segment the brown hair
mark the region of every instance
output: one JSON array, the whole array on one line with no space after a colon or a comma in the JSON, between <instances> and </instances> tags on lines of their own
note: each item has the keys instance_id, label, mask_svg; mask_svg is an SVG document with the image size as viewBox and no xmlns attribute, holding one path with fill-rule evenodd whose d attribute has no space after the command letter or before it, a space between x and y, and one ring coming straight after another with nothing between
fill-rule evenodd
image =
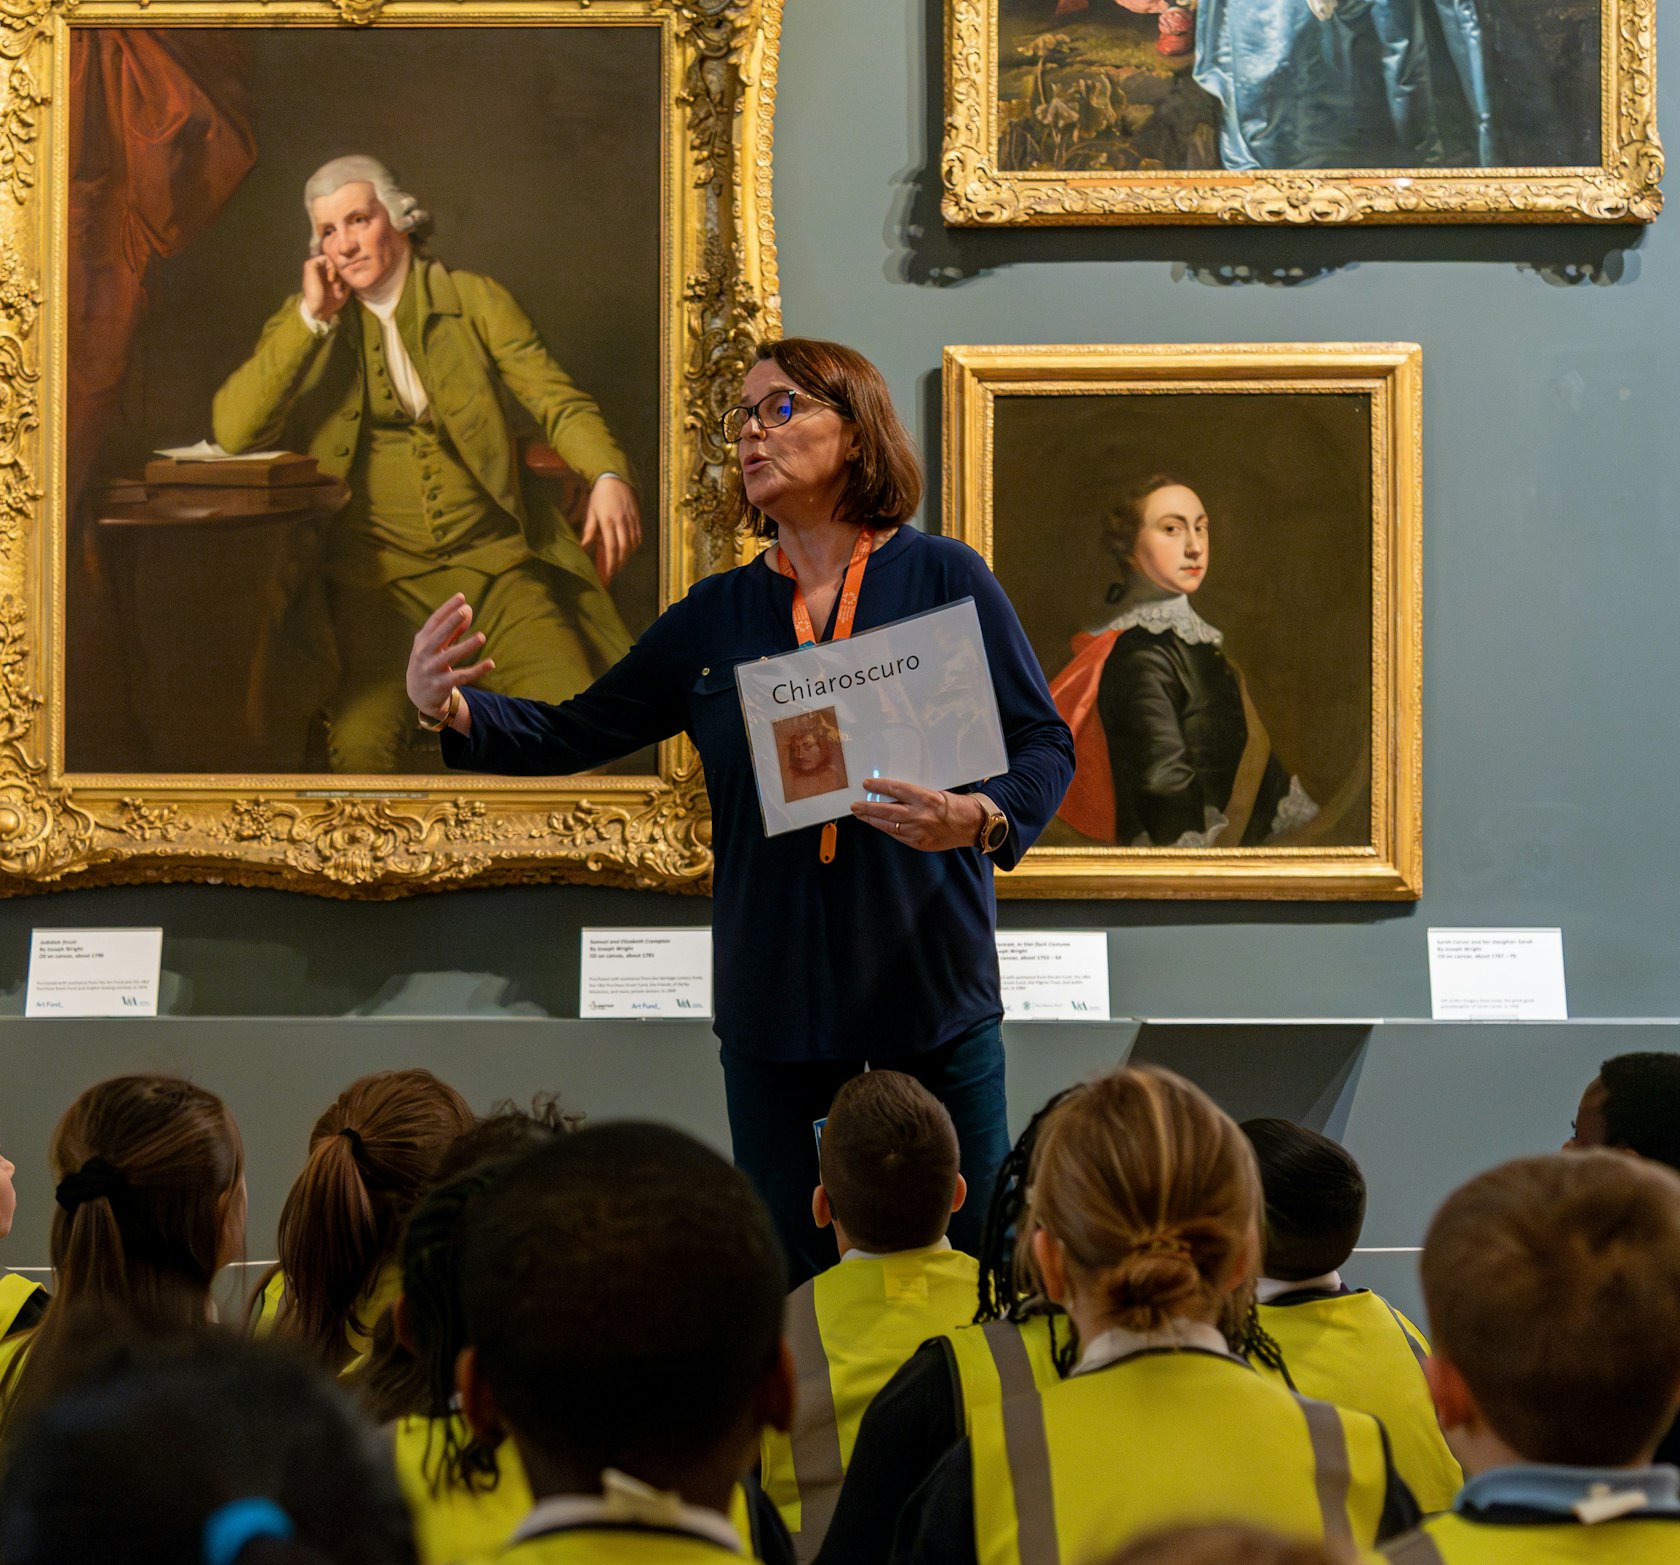
<instances>
[{"instance_id":1,"label":"brown hair","mask_svg":"<svg viewBox=\"0 0 1680 1565\"><path fill-rule=\"evenodd\" d=\"M1437 1352L1458 1369L1485 1418L1501 1439L1531 1463L1616 1467L1639 1458L1672 1418L1680 1386L1680 1177L1660 1165L1608 1151L1583 1151L1513 1160L1470 1181L1444 1201L1426 1235L1420 1271Z\"/></svg>"},{"instance_id":2,"label":"brown hair","mask_svg":"<svg viewBox=\"0 0 1680 1565\"><path fill-rule=\"evenodd\" d=\"M1232 1524L1215 1524L1178 1528L1152 1533L1134 1540L1107 1561L1107 1565L1355 1565L1354 1553L1330 1542L1283 1536L1263 1528Z\"/></svg>"},{"instance_id":3,"label":"brown hair","mask_svg":"<svg viewBox=\"0 0 1680 1565\"><path fill-rule=\"evenodd\" d=\"M76 1318L93 1315L146 1334L205 1325L210 1287L218 1266L229 1200L236 1199L244 1176L243 1148L237 1126L221 1099L186 1080L164 1075L136 1075L109 1079L85 1090L59 1120L48 1153L59 1186L49 1242L56 1289L21 1365L17 1394L8 1398L7 1422L21 1406L43 1403L70 1377Z\"/></svg>"},{"instance_id":4,"label":"brown hair","mask_svg":"<svg viewBox=\"0 0 1680 1565\"><path fill-rule=\"evenodd\" d=\"M1195 486L1176 474L1162 470L1132 481L1122 488L1113 507L1104 520L1104 541L1123 576L1129 576L1131 569L1130 560L1143 524L1143 505L1150 495L1166 487L1182 487L1194 490Z\"/></svg>"},{"instance_id":5,"label":"brown hair","mask_svg":"<svg viewBox=\"0 0 1680 1565\"><path fill-rule=\"evenodd\" d=\"M915 444L895 410L886 382L872 362L855 350L834 342L799 337L761 342L757 350L757 362L774 361L799 389L835 405L838 412L855 426L859 448L835 512L838 519L852 524L909 522L920 505L925 483ZM737 462L723 511L724 525L731 534L745 527L756 537L775 538L777 524L746 500Z\"/></svg>"},{"instance_id":6,"label":"brown hair","mask_svg":"<svg viewBox=\"0 0 1680 1565\"><path fill-rule=\"evenodd\" d=\"M897 1071L872 1070L851 1078L837 1092L822 1131L820 1173L835 1219L864 1250L881 1253L919 1248L937 1243L949 1225L959 1165L959 1147L951 1118L945 1107L915 1078Z\"/></svg>"},{"instance_id":7,"label":"brown hair","mask_svg":"<svg viewBox=\"0 0 1680 1565\"><path fill-rule=\"evenodd\" d=\"M463 1096L425 1069L379 1072L354 1081L319 1119L312 1132L308 1159L287 1197L279 1223L279 1260L286 1282L276 1330L309 1345L329 1368L340 1369L351 1356L346 1327L369 1335L376 1322L354 1320L355 1304L395 1251L402 1224L429 1187L446 1147L476 1122Z\"/></svg>"},{"instance_id":8,"label":"brown hair","mask_svg":"<svg viewBox=\"0 0 1680 1565\"><path fill-rule=\"evenodd\" d=\"M1040 1292L1031 1253L1033 1232L1042 1229L1061 1243L1076 1279L1102 1293L1112 1323L1134 1331L1154 1330L1197 1307L1221 1302L1232 1292L1234 1270L1257 1233L1264 1202L1254 1154L1238 1127L1202 1090L1169 1070L1144 1066L1121 1068L1071 1091L1048 1114L1033 1151L1026 1216L1015 1254L1026 1285Z\"/></svg>"}]
</instances>

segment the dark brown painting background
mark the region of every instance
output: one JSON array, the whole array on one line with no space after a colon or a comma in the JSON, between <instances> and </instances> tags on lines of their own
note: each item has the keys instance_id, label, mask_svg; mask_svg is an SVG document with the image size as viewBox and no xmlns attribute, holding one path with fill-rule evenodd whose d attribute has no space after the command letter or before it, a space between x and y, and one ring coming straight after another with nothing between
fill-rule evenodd
<instances>
[{"instance_id":1,"label":"dark brown painting background","mask_svg":"<svg viewBox=\"0 0 1680 1565\"><path fill-rule=\"evenodd\" d=\"M98 479L137 471L150 450L210 437L210 401L221 380L250 354L265 320L298 285L309 233L301 196L306 177L329 158L357 151L383 158L435 217L429 253L453 268L484 272L506 286L528 311L557 360L599 403L641 480L645 544L611 589L633 635L658 612L660 373L661 78L658 28L315 28L289 25L238 30L233 63L256 143L257 161L205 234L150 264L145 309L109 428L96 452L71 451L69 465ZM66 759L70 770L200 772L306 770L312 759L291 734L248 734L242 714L255 620L280 544L272 529L88 539L85 514L72 518L68 600ZM194 30L169 32L190 52ZM625 769L649 770L647 756Z\"/></svg>"},{"instance_id":2,"label":"dark brown painting background","mask_svg":"<svg viewBox=\"0 0 1680 1565\"><path fill-rule=\"evenodd\" d=\"M1190 600L1198 614L1224 633L1226 651L1241 670L1279 758L1321 806L1337 805L1335 823L1326 816L1321 844L1369 843L1369 750L1371 739L1371 397L1364 395L1167 393L1104 395L1003 395L996 399L993 568L1009 595L1048 678L1067 665L1073 635L1102 626L1115 614L1106 594L1118 575L1102 541L1103 521L1121 484L1165 470L1179 477L1201 496L1210 517L1211 551L1206 583ZM1049 845L1086 842L1058 821L1043 840Z\"/></svg>"}]
</instances>

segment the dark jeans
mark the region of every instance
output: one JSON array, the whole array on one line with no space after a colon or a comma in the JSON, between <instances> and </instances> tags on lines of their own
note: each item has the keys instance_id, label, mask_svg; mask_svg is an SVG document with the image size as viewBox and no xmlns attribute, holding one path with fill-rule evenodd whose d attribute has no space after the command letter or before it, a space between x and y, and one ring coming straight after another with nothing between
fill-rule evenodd
<instances>
[{"instance_id":1,"label":"dark jeans","mask_svg":"<svg viewBox=\"0 0 1680 1565\"><path fill-rule=\"evenodd\" d=\"M811 1197L820 1177L813 1123L825 1117L840 1085L867 1068L898 1070L919 1080L950 1112L958 1138L961 1168L969 1195L949 1227L955 1248L977 1254L986 1210L998 1170L1009 1149L1000 1022L993 1018L938 1048L908 1056L856 1061L772 1062L721 1049L735 1163L749 1176L767 1204L788 1254L791 1288L838 1261L832 1230L818 1230L811 1216Z\"/></svg>"}]
</instances>

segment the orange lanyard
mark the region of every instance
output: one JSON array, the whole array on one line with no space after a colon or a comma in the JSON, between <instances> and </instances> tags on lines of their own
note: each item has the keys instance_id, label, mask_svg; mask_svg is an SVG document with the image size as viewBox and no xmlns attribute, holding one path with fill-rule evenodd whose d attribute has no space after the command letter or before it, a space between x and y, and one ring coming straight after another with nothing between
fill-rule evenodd
<instances>
[{"instance_id":1,"label":"orange lanyard","mask_svg":"<svg viewBox=\"0 0 1680 1565\"><path fill-rule=\"evenodd\" d=\"M845 577L838 605L833 641L848 639L852 631L862 579L872 550L875 534L870 528L860 528ZM776 557L777 568L781 574L794 582L792 614L797 643L801 649L816 644L818 639L807 603L796 574L782 549L778 547ZM819 847L819 859L825 864L833 862L837 847L837 826L831 821L823 825Z\"/></svg>"}]
</instances>

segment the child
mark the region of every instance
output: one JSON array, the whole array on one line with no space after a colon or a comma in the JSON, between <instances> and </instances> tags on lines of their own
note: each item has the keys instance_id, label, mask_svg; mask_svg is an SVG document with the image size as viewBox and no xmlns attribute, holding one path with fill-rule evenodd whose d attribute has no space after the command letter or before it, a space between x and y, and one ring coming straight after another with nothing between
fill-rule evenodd
<instances>
[{"instance_id":1,"label":"child","mask_svg":"<svg viewBox=\"0 0 1680 1565\"><path fill-rule=\"evenodd\" d=\"M1077 1329L1081 1358L1068 1380L975 1411L969 1437L952 1449L904 1513L892 1558L924 1565L1016 1565L1097 1558L1148 1531L1191 1521L1241 1521L1362 1546L1405 1529L1416 1507L1389 1465L1383 1431L1376 1418L1301 1398L1255 1373L1231 1348L1259 1262L1262 1197L1254 1155L1235 1124L1197 1088L1168 1071L1148 1067L1121 1069L1070 1093L1051 1111L1034 1151L1019 1258L1037 1290L1063 1305Z\"/></svg>"},{"instance_id":2,"label":"child","mask_svg":"<svg viewBox=\"0 0 1680 1565\"><path fill-rule=\"evenodd\" d=\"M0 1339L9 1338L38 1324L44 1312L48 1298L46 1289L33 1279L8 1271L0 1271ZM16 1212L16 1195L14 1186L15 1164L0 1155L0 1239L10 1234Z\"/></svg>"},{"instance_id":3,"label":"child","mask_svg":"<svg viewBox=\"0 0 1680 1565\"><path fill-rule=\"evenodd\" d=\"M1337 1142L1284 1119L1255 1119L1241 1126L1258 1159L1266 1206L1264 1274L1258 1284L1260 1326L1282 1351L1281 1375L1298 1393L1378 1416L1388 1432L1395 1467L1426 1513L1446 1508L1463 1478L1438 1428L1424 1370L1429 1346L1414 1326L1375 1292L1347 1289L1338 1273L1358 1242L1364 1217L1367 1188L1357 1163Z\"/></svg>"},{"instance_id":4,"label":"child","mask_svg":"<svg viewBox=\"0 0 1680 1565\"><path fill-rule=\"evenodd\" d=\"M342 1393L306 1363L223 1332L198 1332L147 1343L106 1346L102 1362L28 1421L10 1457L0 1488L0 1555L11 1565L174 1565L412 1565L414 1554L406 1515L375 1438Z\"/></svg>"},{"instance_id":5,"label":"child","mask_svg":"<svg viewBox=\"0 0 1680 1565\"><path fill-rule=\"evenodd\" d=\"M823 1127L819 1152L821 1179L812 1197L815 1222L834 1231L841 1262L800 1286L788 1299L788 1333L800 1389L791 1434L767 1433L762 1452L762 1483L787 1524L800 1565L813 1559L822 1544L863 1414L872 1399L921 1343L971 1321L978 1277L977 1261L952 1249L945 1229L966 1196L955 1131L948 1111L912 1076L881 1069L853 1077L837 1092Z\"/></svg>"},{"instance_id":6,"label":"child","mask_svg":"<svg viewBox=\"0 0 1680 1565\"><path fill-rule=\"evenodd\" d=\"M1013 1258L1015 1237L1025 1209L1027 1172L1040 1127L1064 1094L1057 1095L1032 1118L1001 1166L985 1217L980 1248L978 1305L972 1323L933 1338L917 1349L872 1400L863 1417L817 1565L878 1565L888 1557L901 1511L950 1448L968 1432L975 1409L1001 1401L1006 1390L1055 1383L1070 1365L1075 1351L1068 1319L1052 1303L1017 1289Z\"/></svg>"},{"instance_id":7,"label":"child","mask_svg":"<svg viewBox=\"0 0 1680 1565\"><path fill-rule=\"evenodd\" d=\"M259 1336L272 1331L303 1344L334 1372L355 1373L370 1348L374 1327L400 1288L395 1250L405 1219L431 1183L444 1148L474 1124L473 1113L463 1097L427 1070L415 1069L372 1074L353 1083L315 1123L307 1161L286 1199L279 1224L279 1265L257 1292L253 1328Z\"/></svg>"},{"instance_id":8,"label":"child","mask_svg":"<svg viewBox=\"0 0 1680 1565\"><path fill-rule=\"evenodd\" d=\"M738 1537L726 1514L740 1478L755 1462L762 1427L789 1427L793 1393L791 1364L781 1334L786 1265L768 1213L744 1176L694 1140L667 1126L623 1123L587 1128L519 1161L479 1200L465 1244L462 1277L468 1347L458 1370L464 1413L477 1434L504 1427L519 1452L538 1502L499 1559L509 1565L732 1565L741 1558Z\"/></svg>"},{"instance_id":9,"label":"child","mask_svg":"<svg viewBox=\"0 0 1680 1565\"><path fill-rule=\"evenodd\" d=\"M204 1326L210 1318L210 1286L218 1269L243 1253L246 1209L242 1142L232 1117L218 1096L177 1078L153 1074L113 1078L89 1088L68 1109L54 1130L49 1155L58 1182L49 1249L58 1289L35 1328L0 1342L0 1398L4 1401L7 1439L19 1410L39 1405L58 1389L68 1372L70 1323L76 1312L94 1304L140 1333Z\"/></svg>"},{"instance_id":10,"label":"child","mask_svg":"<svg viewBox=\"0 0 1680 1565\"><path fill-rule=\"evenodd\" d=\"M1107 1565L1357 1565L1353 1551L1319 1541L1285 1537L1270 1531L1238 1525L1208 1525L1178 1529L1150 1535L1127 1546L1109 1560Z\"/></svg>"},{"instance_id":11,"label":"child","mask_svg":"<svg viewBox=\"0 0 1680 1565\"><path fill-rule=\"evenodd\" d=\"M1475 1178L1448 1198L1429 1225L1422 1258L1422 1284L1435 1346L1429 1373L1440 1422L1469 1479L1450 1510L1384 1550L1394 1565L1667 1565L1680 1559L1680 1472L1651 1464L1652 1451L1680 1405L1680 1178L1663 1166L1603 1151L1516 1160Z\"/></svg>"}]
</instances>

